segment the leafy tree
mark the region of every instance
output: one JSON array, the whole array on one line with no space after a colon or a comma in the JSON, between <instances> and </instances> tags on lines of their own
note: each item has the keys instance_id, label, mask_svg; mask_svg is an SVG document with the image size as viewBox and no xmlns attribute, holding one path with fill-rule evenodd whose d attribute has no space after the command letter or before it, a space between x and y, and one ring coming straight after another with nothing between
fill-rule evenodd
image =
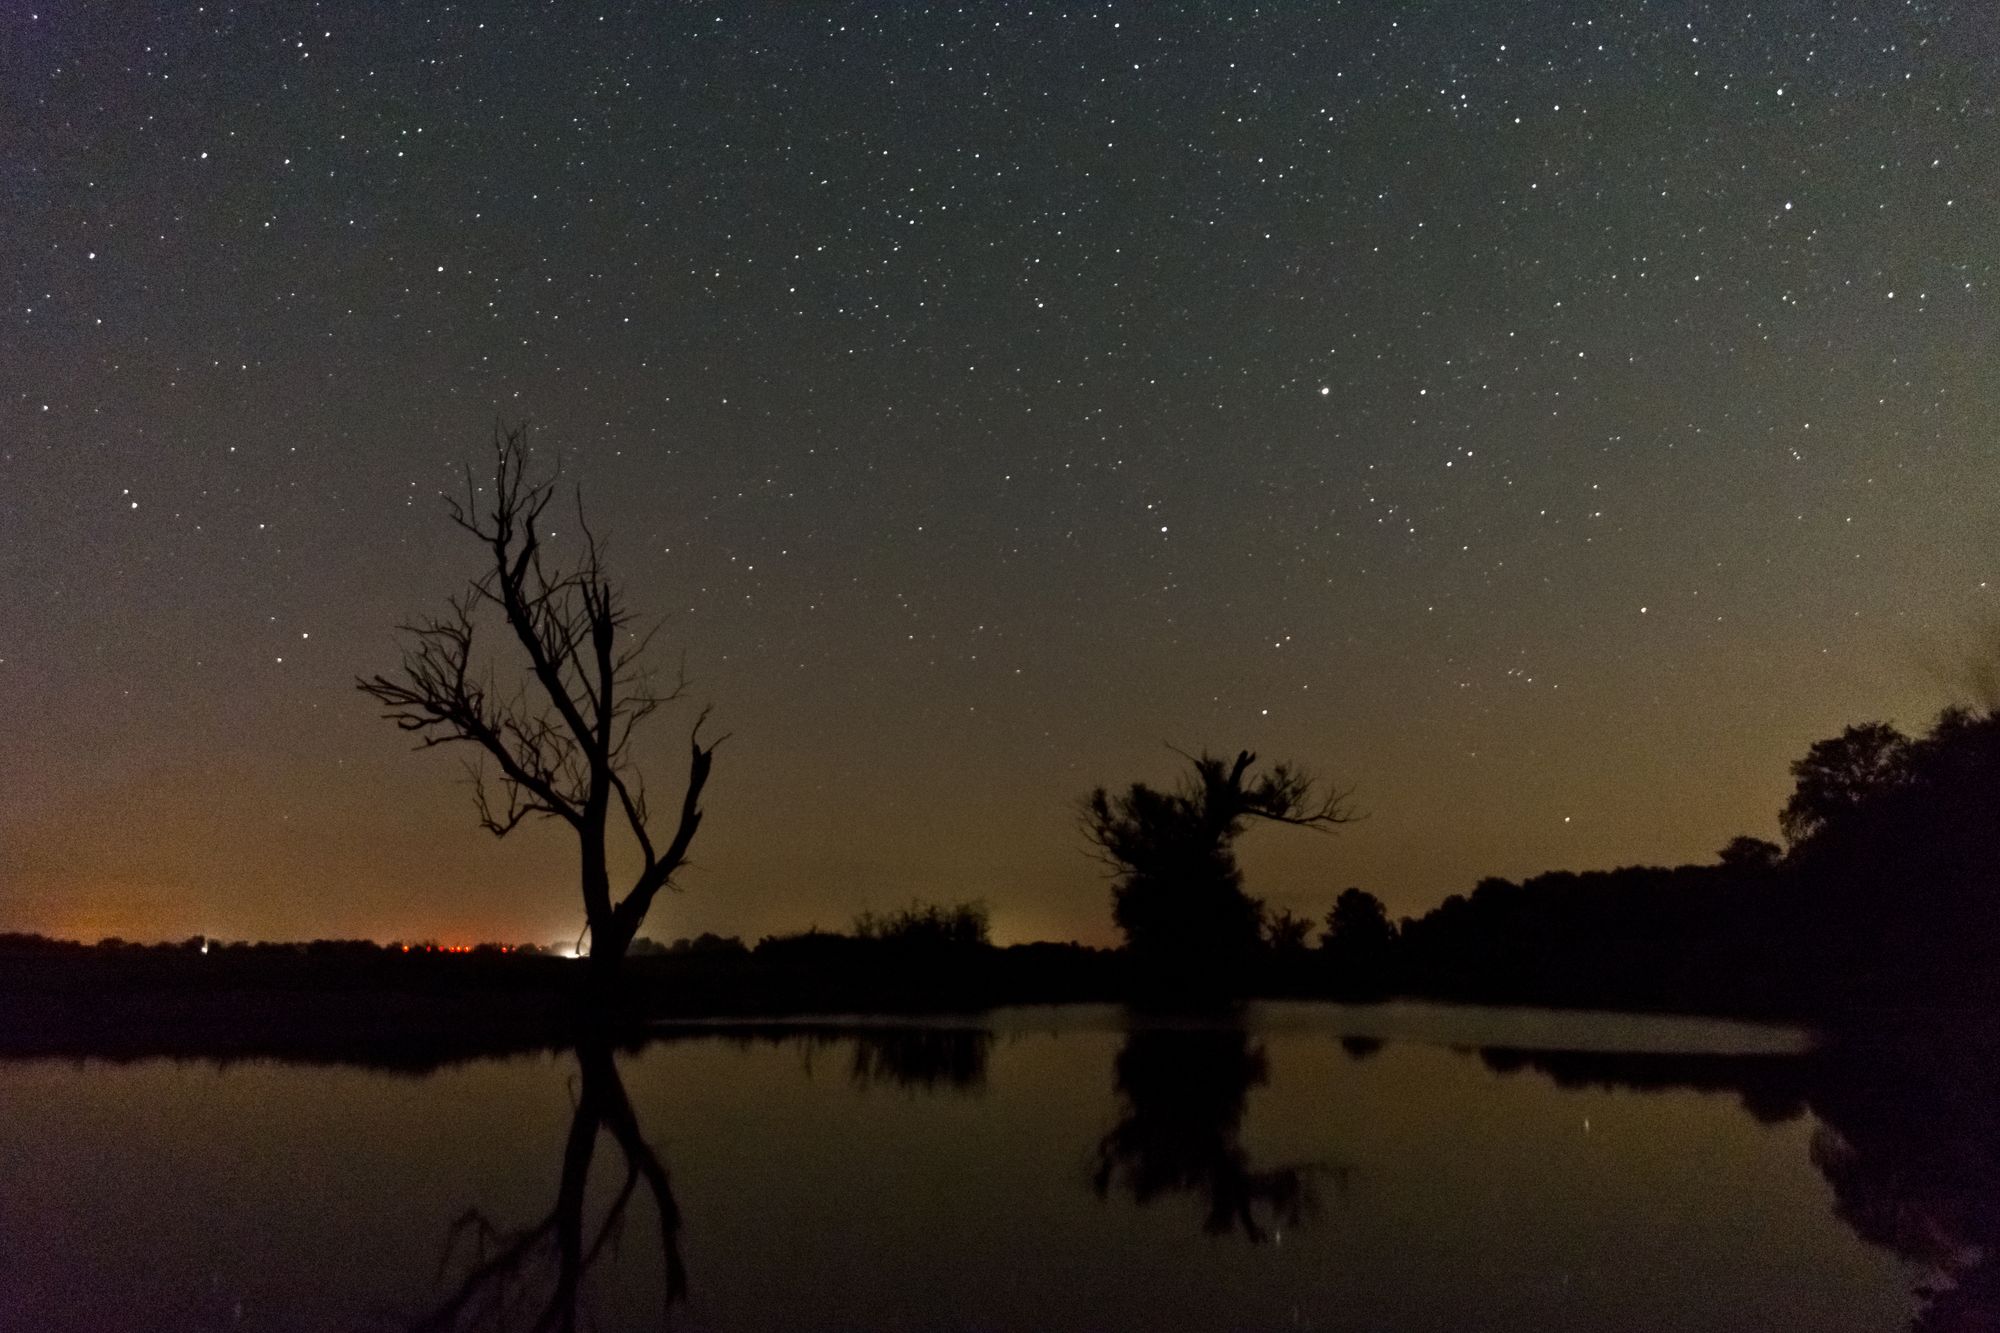
<instances>
[{"instance_id":1,"label":"leafy tree","mask_svg":"<svg viewBox=\"0 0 2000 1333\"><path fill-rule=\"evenodd\" d=\"M654 899L682 865L703 816L700 804L717 743L700 739L705 709L689 734L689 772L672 833L654 827L633 744L641 724L682 695L681 683L661 690L646 663L655 628L639 631L577 501L581 548L572 565L564 565L543 546L543 517L555 495L555 476L530 477L525 427L495 432L492 489L477 488L468 467L463 500L447 500L449 519L483 548L487 567L438 615L403 627L405 645L399 670L357 680L357 687L383 706L383 716L417 737L419 748L463 743L478 756L469 764L481 826L502 838L530 817L556 819L569 827L578 841L580 885L589 932L591 973L600 983L614 977ZM621 895L613 896L611 836L620 825L637 849L640 868ZM482 617L496 617L502 626L495 649L484 648Z\"/></svg>"},{"instance_id":2,"label":"leafy tree","mask_svg":"<svg viewBox=\"0 0 2000 1333\"><path fill-rule=\"evenodd\" d=\"M1326 919L1326 928L1320 939L1322 947L1345 952L1375 954L1385 951L1395 938L1396 928L1388 919L1384 905L1378 897L1357 887L1349 887L1338 896Z\"/></svg>"},{"instance_id":3,"label":"leafy tree","mask_svg":"<svg viewBox=\"0 0 2000 1333\"><path fill-rule=\"evenodd\" d=\"M1327 830L1351 820L1345 792L1320 793L1312 776L1281 763L1253 776L1254 753L1242 750L1232 762L1205 753L1186 757L1191 768L1176 788L1163 791L1138 782L1116 796L1100 786L1081 802L1082 830L1114 873L1112 915L1135 959L1150 970L1182 981L1225 980L1254 957L1261 943L1262 905L1244 892L1233 847L1254 820Z\"/></svg>"},{"instance_id":4,"label":"leafy tree","mask_svg":"<svg viewBox=\"0 0 2000 1333\"><path fill-rule=\"evenodd\" d=\"M699 955L741 955L749 953L741 939L735 936L723 937L711 932L704 932L692 938L680 937L667 947L667 952L678 955L694 954Z\"/></svg>"},{"instance_id":5,"label":"leafy tree","mask_svg":"<svg viewBox=\"0 0 2000 1333\"><path fill-rule=\"evenodd\" d=\"M1263 924L1265 946L1275 958L1285 960L1293 960L1306 955L1312 924L1310 918L1299 916L1289 908L1282 908L1274 912L1267 912Z\"/></svg>"},{"instance_id":6,"label":"leafy tree","mask_svg":"<svg viewBox=\"0 0 2000 1333\"><path fill-rule=\"evenodd\" d=\"M1797 786L1780 815L1781 829L1794 847L1848 821L1866 804L1903 784L1909 775L1910 740L1886 722L1847 727L1839 737L1818 741L1790 767Z\"/></svg>"},{"instance_id":7,"label":"leafy tree","mask_svg":"<svg viewBox=\"0 0 2000 1333\"><path fill-rule=\"evenodd\" d=\"M1399 935L1379 898L1355 886L1341 892L1327 915L1320 942L1330 981L1342 994L1376 994L1392 985L1392 962Z\"/></svg>"},{"instance_id":8,"label":"leafy tree","mask_svg":"<svg viewBox=\"0 0 2000 1333\"><path fill-rule=\"evenodd\" d=\"M1775 869L1783 858L1783 848L1777 844L1757 837L1742 835L1731 839L1718 853L1719 864L1727 869L1745 871L1769 871Z\"/></svg>"},{"instance_id":9,"label":"leafy tree","mask_svg":"<svg viewBox=\"0 0 2000 1333\"><path fill-rule=\"evenodd\" d=\"M914 947L959 948L983 946L989 943L989 916L985 903L976 901L948 906L913 902L910 906L882 915L864 911L854 921L854 933L858 938Z\"/></svg>"}]
</instances>

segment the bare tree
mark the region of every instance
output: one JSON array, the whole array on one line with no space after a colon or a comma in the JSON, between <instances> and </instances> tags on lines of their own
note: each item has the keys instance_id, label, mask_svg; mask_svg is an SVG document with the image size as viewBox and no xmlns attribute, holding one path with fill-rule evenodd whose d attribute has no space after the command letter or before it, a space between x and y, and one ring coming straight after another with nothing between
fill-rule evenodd
<instances>
[{"instance_id":1,"label":"bare tree","mask_svg":"<svg viewBox=\"0 0 2000 1333\"><path fill-rule=\"evenodd\" d=\"M658 626L637 630L621 589L605 573L602 546L576 503L582 551L567 568L543 547L541 521L555 496L556 476L530 476L525 427L495 431L493 489L484 497L467 467L464 498L447 500L449 519L485 547L489 565L442 614L400 627L406 641L398 672L358 679L357 688L383 705L383 716L419 738L419 748L464 743L478 751L469 764L481 826L503 837L531 816L560 819L577 834L592 974L602 982L614 976L658 892L682 865L703 816L700 804L718 741L703 742L704 709L689 732L690 767L676 825L664 842L654 834L644 780L633 762L633 741L640 724L684 694L684 675L665 690L657 686L646 660ZM613 895L609 842L620 823L635 842L641 867L621 896ZM476 638L483 614L501 619L500 647L490 654ZM516 669L503 676L496 659L512 656Z\"/></svg>"}]
</instances>

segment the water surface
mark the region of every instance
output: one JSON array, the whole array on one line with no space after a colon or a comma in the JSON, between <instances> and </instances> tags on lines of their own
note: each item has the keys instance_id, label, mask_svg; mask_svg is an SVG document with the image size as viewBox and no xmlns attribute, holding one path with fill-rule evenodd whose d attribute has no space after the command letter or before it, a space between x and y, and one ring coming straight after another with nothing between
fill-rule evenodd
<instances>
[{"instance_id":1,"label":"water surface","mask_svg":"<svg viewBox=\"0 0 2000 1333\"><path fill-rule=\"evenodd\" d=\"M1099 1008L1008 1011L968 1025L873 1021L670 1029L639 1052L565 1052L451 1065L426 1075L279 1063L24 1061L0 1066L0 1327L30 1329L335 1329L565 1326L744 1329L1900 1329L1925 1310L1917 1286L1955 1271L1975 1286L1980 1213L1894 1192L1920 1173L1879 1145L1880 1118L1825 1091L1822 1059L1798 1032L1704 1021L1408 1006L1254 1006L1232 1021L1162 1024Z\"/></svg>"}]
</instances>

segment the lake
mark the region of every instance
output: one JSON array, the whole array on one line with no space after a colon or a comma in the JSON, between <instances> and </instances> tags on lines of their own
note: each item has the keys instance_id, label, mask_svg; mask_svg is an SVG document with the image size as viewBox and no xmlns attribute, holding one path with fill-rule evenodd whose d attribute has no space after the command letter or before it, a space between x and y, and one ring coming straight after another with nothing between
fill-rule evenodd
<instances>
[{"instance_id":1,"label":"lake","mask_svg":"<svg viewBox=\"0 0 2000 1333\"><path fill-rule=\"evenodd\" d=\"M0 1063L0 1327L25 1330L450 1328L563 1326L749 1329L1890 1330L1926 1319L1991 1316L1992 1161L1988 1110L1956 1106L1948 1074L1929 1094L1870 1087L1877 1057L1830 1057L1797 1031L1713 1021L1417 1005L1264 1004L1211 1021L1156 1021L1101 1007L1008 1010L969 1021L671 1026L639 1051L570 1051L471 1061L417 1074L329 1064L26 1060ZM1919 1289L1955 1278L1960 1288L1926 1300Z\"/></svg>"}]
</instances>

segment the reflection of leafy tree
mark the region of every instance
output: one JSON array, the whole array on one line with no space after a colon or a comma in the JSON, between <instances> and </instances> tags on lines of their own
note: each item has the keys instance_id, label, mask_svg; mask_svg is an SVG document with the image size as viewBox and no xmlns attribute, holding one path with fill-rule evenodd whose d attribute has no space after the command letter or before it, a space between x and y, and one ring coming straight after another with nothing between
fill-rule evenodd
<instances>
[{"instance_id":1,"label":"reflection of leafy tree","mask_svg":"<svg viewBox=\"0 0 2000 1333\"><path fill-rule=\"evenodd\" d=\"M410 1326L414 1333L445 1333L449 1330L492 1329L575 1330L582 1280L621 1232L628 1205L643 1182L657 1209L667 1309L685 1295L686 1279L678 1247L679 1214L666 1169L643 1138L608 1045L579 1045L580 1089L564 1153L556 1204L539 1223L510 1232L499 1231L478 1210L469 1210L452 1226L441 1268L450 1268L462 1239L470 1236L473 1253L449 1299ZM624 1153L625 1177L596 1228L585 1227L584 1206L596 1143L601 1131L608 1132Z\"/></svg>"},{"instance_id":2,"label":"reflection of leafy tree","mask_svg":"<svg viewBox=\"0 0 2000 1333\"><path fill-rule=\"evenodd\" d=\"M1119 1184L1142 1207L1169 1193L1193 1193L1206 1199L1205 1231L1225 1235L1239 1229L1253 1244L1265 1240L1273 1226L1296 1225L1313 1205L1309 1184L1312 1168L1297 1165L1253 1170L1239 1139L1249 1091L1265 1083L1269 1072L1265 1052L1239 1029L1130 1032L1115 1062L1116 1084L1126 1113L1100 1142L1093 1185L1101 1198Z\"/></svg>"},{"instance_id":3,"label":"reflection of leafy tree","mask_svg":"<svg viewBox=\"0 0 2000 1333\"><path fill-rule=\"evenodd\" d=\"M720 1039L745 1048L758 1044L796 1050L801 1058L803 1071L810 1079L822 1054L849 1055L852 1081L862 1089L880 1085L921 1092L939 1091L976 1092L984 1088L994 1034L985 1028L913 1026L859 1026L849 1029L808 1027L778 1022L759 1026L732 1025L724 1030L683 1030L704 1040Z\"/></svg>"},{"instance_id":4,"label":"reflection of leafy tree","mask_svg":"<svg viewBox=\"0 0 2000 1333\"><path fill-rule=\"evenodd\" d=\"M1481 1060L1499 1073L1534 1068L1563 1086L1735 1091L1749 1113L1767 1124L1810 1112L1817 1120L1811 1159L1833 1187L1836 1213L1858 1236L1927 1271L1914 1333L1948 1333L2000 1329L2000 1045L1990 1033L1966 1032L1848 1036L1822 1051L1799 1058L1483 1050Z\"/></svg>"},{"instance_id":5,"label":"reflection of leafy tree","mask_svg":"<svg viewBox=\"0 0 2000 1333\"><path fill-rule=\"evenodd\" d=\"M863 1087L879 1083L929 1092L948 1087L956 1091L976 1091L984 1087L993 1034L985 1030L914 1027L860 1030L854 1034L853 1075L855 1082Z\"/></svg>"},{"instance_id":6,"label":"reflection of leafy tree","mask_svg":"<svg viewBox=\"0 0 2000 1333\"><path fill-rule=\"evenodd\" d=\"M1872 1044L1841 1054L1810 1098L1822 1125L1813 1142L1813 1158L1834 1188L1837 1213L1863 1238L1927 1269L1931 1275L1914 1328L1921 1333L2000 1328L2000 1051L1991 1040L1954 1037Z\"/></svg>"}]
</instances>

